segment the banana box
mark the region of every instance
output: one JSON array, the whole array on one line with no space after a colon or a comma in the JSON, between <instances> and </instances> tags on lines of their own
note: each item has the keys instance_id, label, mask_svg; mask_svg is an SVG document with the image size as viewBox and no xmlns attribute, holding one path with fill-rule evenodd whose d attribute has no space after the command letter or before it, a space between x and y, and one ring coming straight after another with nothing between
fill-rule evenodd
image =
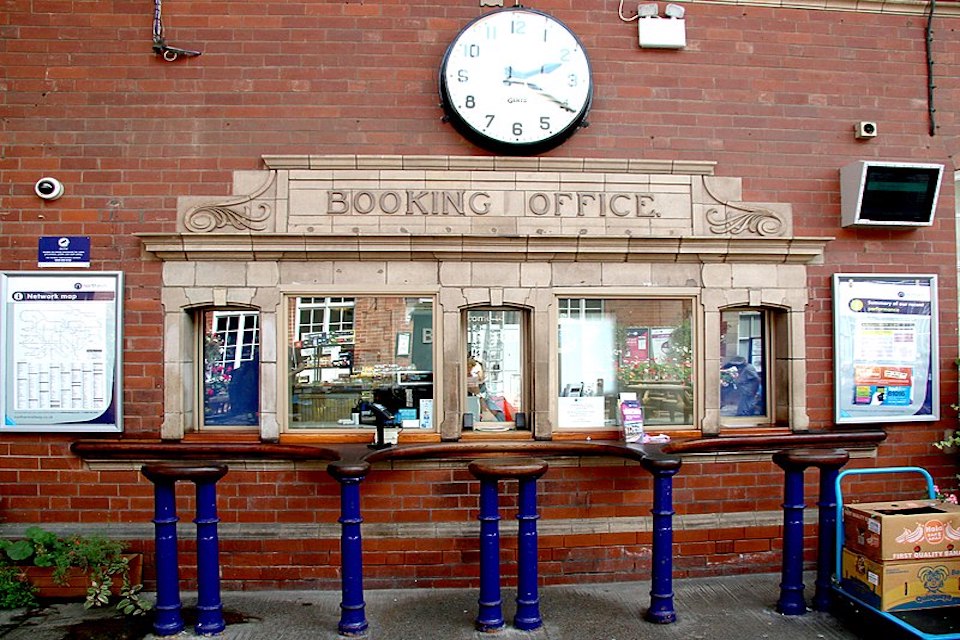
<instances>
[{"instance_id":1,"label":"banana box","mask_svg":"<svg viewBox=\"0 0 960 640\"><path fill-rule=\"evenodd\" d=\"M842 562L842 586L849 594L882 611L899 611L959 605L960 601L960 558L936 558L918 561L878 562L870 559L864 555L844 548Z\"/></svg>"},{"instance_id":2,"label":"banana box","mask_svg":"<svg viewBox=\"0 0 960 640\"><path fill-rule=\"evenodd\" d=\"M844 546L877 562L914 560L960 556L960 506L935 500L924 499L893 502L861 503L845 505L843 510Z\"/></svg>"}]
</instances>

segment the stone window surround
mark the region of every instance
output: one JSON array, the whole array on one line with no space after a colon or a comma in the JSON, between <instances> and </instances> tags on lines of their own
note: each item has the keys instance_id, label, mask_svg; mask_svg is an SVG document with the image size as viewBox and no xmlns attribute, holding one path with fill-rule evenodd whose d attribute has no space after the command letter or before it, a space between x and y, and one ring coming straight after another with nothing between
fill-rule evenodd
<instances>
[{"instance_id":1,"label":"stone window surround","mask_svg":"<svg viewBox=\"0 0 960 640\"><path fill-rule=\"evenodd\" d=\"M554 380L557 369L555 300L559 297L620 297L691 296L695 301L696 340L699 347L696 425L706 435L719 433L719 319L721 310L734 307L760 307L772 312L774 323L777 423L794 431L807 430L804 311L807 301L806 264L820 262L828 238L796 238L784 234L791 229L789 205L744 205L736 197L721 203L721 209L775 211L784 221L772 237L745 225L723 233L711 232L698 222L679 224L684 233L675 238L668 229L653 236L603 234L591 228L579 234L499 235L484 233L443 234L266 232L225 228L193 233L185 228L184 218L200 206L218 206L247 211L257 206L256 198L247 197L213 205L198 205L196 198L182 198L178 219L179 234L141 234L146 251L163 260L164 358L165 367L163 439L177 440L196 427L196 328L192 326L192 312L204 307L239 307L261 311L261 440L279 441L286 398L286 373L278 368L277 354L285 352L283 297L288 295L402 293L436 296L435 377L440 438L451 441L460 437L461 324L462 311L474 305L514 306L531 312L532 380ZM511 158L299 156L265 158L272 186L265 192L270 203L289 189L291 166L312 172L325 161L340 166L408 167L422 161L442 173L448 165L464 161L485 171L545 171L562 165L565 172L628 171L632 161L636 172L682 176L712 175L713 163L694 163L547 158ZM533 385L534 437L551 438L557 403L552 383ZM251 172L239 172L234 191L251 193ZM724 185L724 193L739 196L739 179L718 179L737 183Z\"/></svg>"}]
</instances>

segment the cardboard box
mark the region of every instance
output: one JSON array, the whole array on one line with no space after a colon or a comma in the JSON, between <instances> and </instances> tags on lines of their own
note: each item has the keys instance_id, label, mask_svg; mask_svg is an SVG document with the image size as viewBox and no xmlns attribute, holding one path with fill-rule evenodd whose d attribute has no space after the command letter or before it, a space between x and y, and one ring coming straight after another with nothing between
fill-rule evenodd
<instances>
[{"instance_id":1,"label":"cardboard box","mask_svg":"<svg viewBox=\"0 0 960 640\"><path fill-rule=\"evenodd\" d=\"M940 558L960 556L960 506L933 500L908 501L853 504L845 505L843 510L844 526L844 546L878 562Z\"/></svg>"},{"instance_id":2,"label":"cardboard box","mask_svg":"<svg viewBox=\"0 0 960 640\"><path fill-rule=\"evenodd\" d=\"M959 605L960 601L960 559L937 558L917 561L889 562L877 562L844 547L842 562L842 586L845 591L882 611L898 611Z\"/></svg>"}]
</instances>

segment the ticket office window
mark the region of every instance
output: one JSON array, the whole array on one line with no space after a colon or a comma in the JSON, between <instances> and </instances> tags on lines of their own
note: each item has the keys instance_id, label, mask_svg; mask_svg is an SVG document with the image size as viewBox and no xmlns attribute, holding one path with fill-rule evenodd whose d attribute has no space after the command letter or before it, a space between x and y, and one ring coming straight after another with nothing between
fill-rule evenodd
<instances>
[{"instance_id":1,"label":"ticket office window","mask_svg":"<svg viewBox=\"0 0 960 640\"><path fill-rule=\"evenodd\" d=\"M527 395L526 382L527 369L526 365L527 321L526 312L517 309L487 308L469 310L466 314L466 382L463 424L464 430L483 431L499 431L524 430L530 428L526 418Z\"/></svg>"},{"instance_id":2,"label":"ticket office window","mask_svg":"<svg viewBox=\"0 0 960 640\"><path fill-rule=\"evenodd\" d=\"M287 330L288 373L288 432L373 430L376 425L376 417L368 404L376 403L388 412L397 427L425 432L435 430L433 370L433 324L434 302L430 297L366 295L353 297L291 296L285 300L289 322Z\"/></svg>"},{"instance_id":3,"label":"ticket office window","mask_svg":"<svg viewBox=\"0 0 960 640\"><path fill-rule=\"evenodd\" d=\"M772 314L766 310L758 308L739 308L720 311L720 414L722 423L728 426L747 426L772 422L770 409L772 394L774 389L771 362L772 346L770 342Z\"/></svg>"},{"instance_id":4,"label":"ticket office window","mask_svg":"<svg viewBox=\"0 0 960 640\"><path fill-rule=\"evenodd\" d=\"M260 400L260 312L244 309L212 308L200 310L198 320L201 328L202 376L201 394L202 398L202 428L226 428L249 427L259 425Z\"/></svg>"},{"instance_id":5,"label":"ticket office window","mask_svg":"<svg viewBox=\"0 0 960 640\"><path fill-rule=\"evenodd\" d=\"M560 298L558 302L558 428L576 430L618 428L621 403L625 400L636 400L643 410L645 424L661 428L692 426L694 409L693 372L695 356L691 330L693 303L692 299L610 299Z\"/></svg>"}]
</instances>

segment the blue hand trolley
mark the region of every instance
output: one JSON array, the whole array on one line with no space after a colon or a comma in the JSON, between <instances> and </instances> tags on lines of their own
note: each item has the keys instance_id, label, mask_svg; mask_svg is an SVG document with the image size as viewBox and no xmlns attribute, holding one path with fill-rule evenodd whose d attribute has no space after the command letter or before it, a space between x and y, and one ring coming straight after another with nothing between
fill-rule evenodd
<instances>
[{"instance_id":1,"label":"blue hand trolley","mask_svg":"<svg viewBox=\"0 0 960 640\"><path fill-rule=\"evenodd\" d=\"M960 607L948 607L890 612L886 612L865 601L844 585L842 577L842 548L844 537L843 510L844 506L840 482L846 477L852 475L903 473L918 473L926 480L928 499L935 499L936 494L932 477L925 469L918 467L887 467L883 468L845 470L838 474L835 483L836 495L835 570L832 582L834 613L842 618L851 614L856 615L858 626L865 623L879 626L887 625L888 630L900 632L898 636L923 640L960 640Z\"/></svg>"}]
</instances>

